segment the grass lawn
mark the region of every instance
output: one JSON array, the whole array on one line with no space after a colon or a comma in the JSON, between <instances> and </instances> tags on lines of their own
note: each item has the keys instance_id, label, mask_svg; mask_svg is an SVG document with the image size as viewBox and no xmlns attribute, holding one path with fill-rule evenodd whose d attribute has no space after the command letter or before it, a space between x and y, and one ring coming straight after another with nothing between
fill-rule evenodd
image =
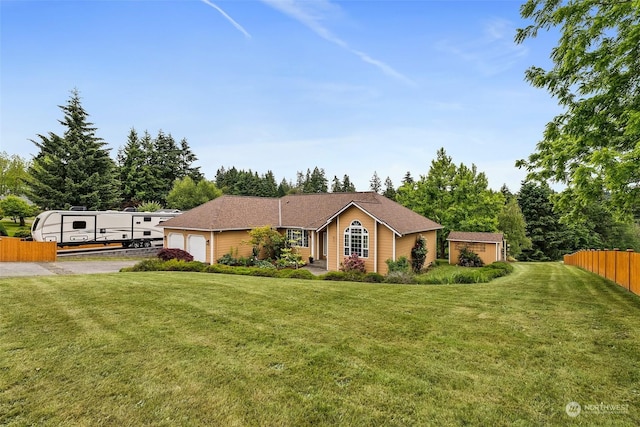
<instances>
[{"instance_id":1,"label":"grass lawn","mask_svg":"<svg viewBox=\"0 0 640 427\"><path fill-rule=\"evenodd\" d=\"M30 231L31 228L32 218L26 219L25 222L25 227L20 227L19 221L14 222L13 220L4 218L4 220L0 220L0 222L5 228L9 236L13 236L15 232L20 231Z\"/></svg>"},{"instance_id":2,"label":"grass lawn","mask_svg":"<svg viewBox=\"0 0 640 427\"><path fill-rule=\"evenodd\" d=\"M174 272L140 273L0 279L0 425L218 425L295 425L640 425L640 298L590 273L558 263L516 264L516 272L487 284L433 286L365 284ZM564 409L572 401L582 404L582 413L573 419Z\"/></svg>"}]
</instances>

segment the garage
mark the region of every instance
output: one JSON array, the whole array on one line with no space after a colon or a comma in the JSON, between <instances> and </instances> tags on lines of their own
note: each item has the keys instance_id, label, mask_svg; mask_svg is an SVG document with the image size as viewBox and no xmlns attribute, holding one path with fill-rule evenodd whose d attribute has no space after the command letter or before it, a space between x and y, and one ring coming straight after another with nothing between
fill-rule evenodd
<instances>
[{"instance_id":1,"label":"garage","mask_svg":"<svg viewBox=\"0 0 640 427\"><path fill-rule=\"evenodd\" d=\"M206 240L204 236L200 235L189 235L187 239L187 250L193 257L195 261L206 262Z\"/></svg>"},{"instance_id":2,"label":"garage","mask_svg":"<svg viewBox=\"0 0 640 427\"><path fill-rule=\"evenodd\" d=\"M184 238L182 234L178 233L170 233L168 234L167 243L167 248L172 248L183 249L184 251Z\"/></svg>"}]
</instances>

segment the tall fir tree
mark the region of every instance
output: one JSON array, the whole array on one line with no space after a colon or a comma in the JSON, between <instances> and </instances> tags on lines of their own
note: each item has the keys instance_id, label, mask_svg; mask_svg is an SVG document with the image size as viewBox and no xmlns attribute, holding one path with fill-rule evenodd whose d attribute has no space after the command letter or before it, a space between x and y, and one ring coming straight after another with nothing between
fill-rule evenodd
<instances>
[{"instance_id":1,"label":"tall fir tree","mask_svg":"<svg viewBox=\"0 0 640 427\"><path fill-rule=\"evenodd\" d=\"M370 181L370 190L375 192L379 194L382 188L382 184L380 179L377 173L377 171L374 171L374 173Z\"/></svg>"},{"instance_id":2,"label":"tall fir tree","mask_svg":"<svg viewBox=\"0 0 640 427\"><path fill-rule=\"evenodd\" d=\"M59 107L65 115L60 122L66 129L62 137L50 132L48 136L38 135L39 141L31 140L41 150L35 157L29 170L31 177L29 194L32 200L41 207L46 209L65 208L76 205L84 206L90 209L102 210L118 207L120 187L115 164L104 141L96 135L96 128L88 120L88 114L82 106L78 90L73 90L67 104Z\"/></svg>"},{"instance_id":3,"label":"tall fir tree","mask_svg":"<svg viewBox=\"0 0 640 427\"><path fill-rule=\"evenodd\" d=\"M396 191L393 185L393 181L388 176L385 181L385 189L383 193L383 197L384 196L391 200L396 200Z\"/></svg>"}]
</instances>

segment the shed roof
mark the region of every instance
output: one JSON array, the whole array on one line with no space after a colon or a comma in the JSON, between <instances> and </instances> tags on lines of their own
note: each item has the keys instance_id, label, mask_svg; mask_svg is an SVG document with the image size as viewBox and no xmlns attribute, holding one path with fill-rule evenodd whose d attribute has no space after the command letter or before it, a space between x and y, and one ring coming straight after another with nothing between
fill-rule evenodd
<instances>
[{"instance_id":1,"label":"shed roof","mask_svg":"<svg viewBox=\"0 0 640 427\"><path fill-rule=\"evenodd\" d=\"M356 192L352 193L324 193L289 195L279 198L273 198L238 196L222 196L162 223L162 227L213 231L240 229L249 229L259 226L269 225L279 228L299 228L319 230L339 213L350 206L356 206L401 235L417 232L441 229L441 225L389 199L374 192Z\"/></svg>"},{"instance_id":2,"label":"shed roof","mask_svg":"<svg viewBox=\"0 0 640 427\"><path fill-rule=\"evenodd\" d=\"M493 243L497 243L502 242L504 237L502 233L475 232L465 232L451 231L448 236L447 240L452 241L475 242Z\"/></svg>"}]
</instances>

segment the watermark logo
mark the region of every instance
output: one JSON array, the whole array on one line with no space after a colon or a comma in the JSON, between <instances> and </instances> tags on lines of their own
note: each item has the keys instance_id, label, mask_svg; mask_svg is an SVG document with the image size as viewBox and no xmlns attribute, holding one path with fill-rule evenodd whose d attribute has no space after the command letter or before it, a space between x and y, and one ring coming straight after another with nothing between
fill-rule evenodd
<instances>
[{"instance_id":1,"label":"watermark logo","mask_svg":"<svg viewBox=\"0 0 640 427\"><path fill-rule=\"evenodd\" d=\"M595 404L586 404L580 405L578 402L572 401L565 406L565 411L569 417L574 418L582 414L585 415L590 414L594 415L615 414L629 414L629 404L607 404L603 403Z\"/></svg>"},{"instance_id":2,"label":"watermark logo","mask_svg":"<svg viewBox=\"0 0 640 427\"><path fill-rule=\"evenodd\" d=\"M570 402L566 405L565 410L568 416L574 418L572 417L577 417L581 412L582 409L580 404L577 402L574 401Z\"/></svg>"}]
</instances>

